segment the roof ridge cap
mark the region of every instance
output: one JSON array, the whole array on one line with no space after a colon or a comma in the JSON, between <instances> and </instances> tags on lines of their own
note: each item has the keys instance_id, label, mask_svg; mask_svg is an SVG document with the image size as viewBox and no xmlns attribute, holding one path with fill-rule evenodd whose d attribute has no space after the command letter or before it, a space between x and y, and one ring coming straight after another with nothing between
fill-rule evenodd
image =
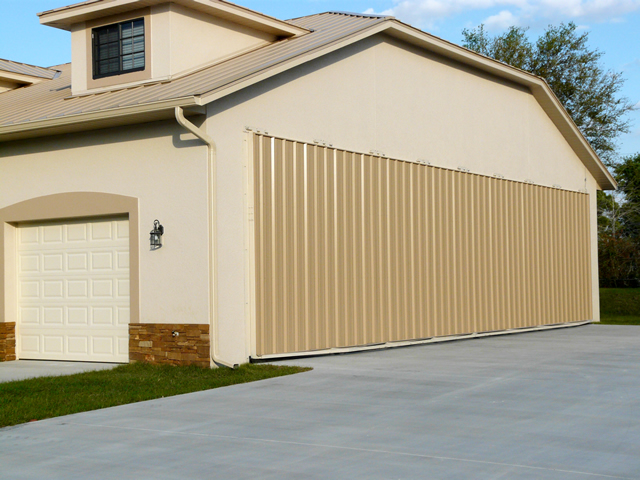
<instances>
[{"instance_id":1,"label":"roof ridge cap","mask_svg":"<svg viewBox=\"0 0 640 480\"><path fill-rule=\"evenodd\" d=\"M358 17L364 18L381 19L396 19L396 17L391 15L371 14L345 11L329 10L330 11L321 12L308 15L304 15L297 17L291 18L284 21L289 22L294 22L297 20L305 19L319 16L328 15L338 15Z\"/></svg>"},{"instance_id":2,"label":"roof ridge cap","mask_svg":"<svg viewBox=\"0 0 640 480\"><path fill-rule=\"evenodd\" d=\"M328 11L323 13L329 14L350 16L366 18L391 19L395 19L395 17L391 15L375 14L361 13L346 11L337 11L331 10L333 11Z\"/></svg>"}]
</instances>

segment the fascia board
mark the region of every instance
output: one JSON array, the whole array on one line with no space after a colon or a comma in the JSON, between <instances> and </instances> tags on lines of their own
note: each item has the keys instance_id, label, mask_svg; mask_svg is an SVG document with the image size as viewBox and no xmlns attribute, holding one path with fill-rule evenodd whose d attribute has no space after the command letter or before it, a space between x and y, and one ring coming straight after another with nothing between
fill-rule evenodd
<instances>
[{"instance_id":1,"label":"fascia board","mask_svg":"<svg viewBox=\"0 0 640 480\"><path fill-rule=\"evenodd\" d=\"M280 36L292 36L300 34L309 33L309 30L283 21L278 19L244 7L222 1L212 2L209 0L174 0L174 1L192 9L200 10L206 13L210 13L221 18L225 18L237 23L243 24L250 27Z\"/></svg>"},{"instance_id":2,"label":"fascia board","mask_svg":"<svg viewBox=\"0 0 640 480\"><path fill-rule=\"evenodd\" d=\"M191 96L140 105L117 108L55 118L10 125L0 127L0 142L12 140L16 138L26 138L41 135L41 132L54 130L59 131L64 127L78 126L74 131L93 129L92 124L108 121L111 125L122 124L128 124L127 119L136 118L136 123L156 120L158 112L167 111L172 116L175 107L193 108L195 113L201 112L200 105L197 98Z\"/></svg>"},{"instance_id":3,"label":"fascia board","mask_svg":"<svg viewBox=\"0 0 640 480\"><path fill-rule=\"evenodd\" d=\"M77 23L86 21L147 6L147 1L143 6L139 0L112 0L108 1L100 0L96 0L72 5L56 9L38 13L40 24L69 31L71 30L71 25Z\"/></svg>"},{"instance_id":4,"label":"fascia board","mask_svg":"<svg viewBox=\"0 0 640 480\"><path fill-rule=\"evenodd\" d=\"M541 84L531 88L532 93L541 106L578 156L603 190L616 190L618 185L615 179L586 139L564 107L558 99L545 81L541 78Z\"/></svg>"}]
</instances>

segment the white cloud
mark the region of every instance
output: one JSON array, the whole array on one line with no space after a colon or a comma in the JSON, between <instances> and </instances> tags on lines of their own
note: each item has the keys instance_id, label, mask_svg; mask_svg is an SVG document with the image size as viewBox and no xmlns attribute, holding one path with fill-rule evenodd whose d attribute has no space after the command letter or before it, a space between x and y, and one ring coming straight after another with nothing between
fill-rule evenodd
<instances>
[{"instance_id":1,"label":"white cloud","mask_svg":"<svg viewBox=\"0 0 640 480\"><path fill-rule=\"evenodd\" d=\"M478 11L501 8L500 13L487 17L484 22L488 28L497 29L502 29L512 25L542 25L563 21L613 22L621 20L625 14L640 10L640 0L392 0L394 6L380 13L387 15L393 15L403 21L417 26L432 27L447 18L468 11ZM374 13L373 9L368 9L366 13Z\"/></svg>"},{"instance_id":2,"label":"white cloud","mask_svg":"<svg viewBox=\"0 0 640 480\"><path fill-rule=\"evenodd\" d=\"M508 10L501 10L498 14L490 16L484 22L488 30L505 30L511 26L515 26L519 25L519 19L515 16Z\"/></svg>"}]
</instances>

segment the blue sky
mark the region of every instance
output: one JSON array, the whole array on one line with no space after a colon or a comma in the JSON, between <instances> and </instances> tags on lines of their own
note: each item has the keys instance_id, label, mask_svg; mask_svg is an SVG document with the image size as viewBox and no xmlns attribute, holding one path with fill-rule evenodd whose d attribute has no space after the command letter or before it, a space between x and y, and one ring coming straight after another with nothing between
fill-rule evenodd
<instances>
[{"instance_id":1,"label":"blue sky","mask_svg":"<svg viewBox=\"0 0 640 480\"><path fill-rule=\"evenodd\" d=\"M331 10L390 14L407 23L455 43L461 43L462 28L472 28L483 22L492 33L500 33L510 25L529 26L531 36L535 38L550 24L572 21L589 33L589 46L605 52L603 63L607 69L623 72L626 81L623 94L640 107L640 0L381 0L234 0L239 4L282 19L286 19ZM0 57L42 66L50 66L70 61L70 33L39 25L36 13L73 3L73 0L0 0ZM619 138L619 150L622 155L640 152L640 109L629 115L633 123L631 132Z\"/></svg>"}]
</instances>

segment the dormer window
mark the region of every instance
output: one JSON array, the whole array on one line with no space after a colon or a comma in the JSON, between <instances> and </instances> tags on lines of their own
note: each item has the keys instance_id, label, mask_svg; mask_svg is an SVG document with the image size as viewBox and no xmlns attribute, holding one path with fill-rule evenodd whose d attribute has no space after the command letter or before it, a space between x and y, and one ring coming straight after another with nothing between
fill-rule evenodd
<instances>
[{"instance_id":1,"label":"dormer window","mask_svg":"<svg viewBox=\"0 0 640 480\"><path fill-rule=\"evenodd\" d=\"M92 29L93 59L93 79L96 79L145 70L145 37L144 18L114 24Z\"/></svg>"}]
</instances>

